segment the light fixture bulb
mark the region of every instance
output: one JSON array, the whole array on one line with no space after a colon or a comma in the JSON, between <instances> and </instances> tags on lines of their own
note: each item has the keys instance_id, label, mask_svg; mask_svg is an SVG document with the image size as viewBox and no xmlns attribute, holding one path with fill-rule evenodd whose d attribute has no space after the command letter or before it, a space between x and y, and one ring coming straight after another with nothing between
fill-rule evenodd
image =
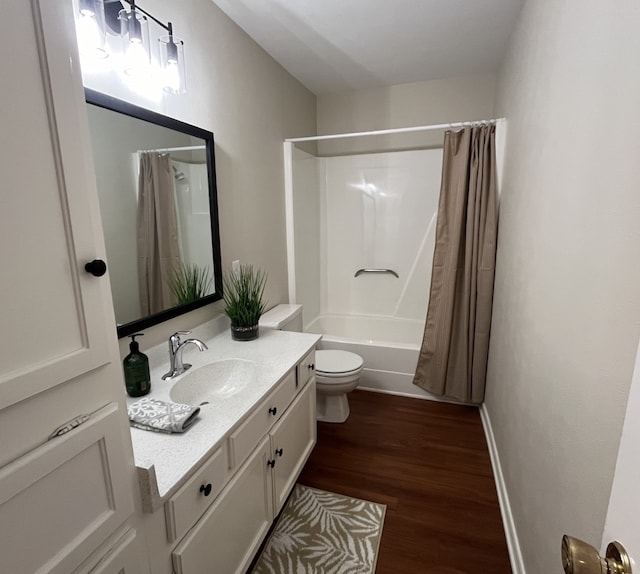
<instances>
[{"instance_id":1,"label":"light fixture bulb","mask_svg":"<svg viewBox=\"0 0 640 574\"><path fill-rule=\"evenodd\" d=\"M129 76L142 77L148 76L151 71L150 52L148 22L147 17L133 6L131 11L121 10L118 17L121 23L121 35L124 53L123 64L124 73Z\"/></svg>"},{"instance_id":2,"label":"light fixture bulb","mask_svg":"<svg viewBox=\"0 0 640 574\"><path fill-rule=\"evenodd\" d=\"M184 53L184 44L182 40L173 36L171 23L169 24L170 34L163 36L159 38L160 54L160 62L163 73L162 79L165 91L172 94L180 94L186 92L186 81Z\"/></svg>"},{"instance_id":3,"label":"light fixture bulb","mask_svg":"<svg viewBox=\"0 0 640 574\"><path fill-rule=\"evenodd\" d=\"M180 93L181 84L180 79L180 73L177 61L169 61L165 69L165 85L167 90L173 93Z\"/></svg>"},{"instance_id":4,"label":"light fixture bulb","mask_svg":"<svg viewBox=\"0 0 640 574\"><path fill-rule=\"evenodd\" d=\"M125 55L125 59L126 63L125 72L128 75L140 75L148 72L149 64L149 56L145 49L143 44L140 40L132 38L127 48Z\"/></svg>"},{"instance_id":5,"label":"light fixture bulb","mask_svg":"<svg viewBox=\"0 0 640 574\"><path fill-rule=\"evenodd\" d=\"M142 26L141 22L138 18L137 14L134 9L129 15L128 22L128 29L129 37L131 42L142 42ZM143 16L141 19L146 20Z\"/></svg>"},{"instance_id":6,"label":"light fixture bulb","mask_svg":"<svg viewBox=\"0 0 640 574\"><path fill-rule=\"evenodd\" d=\"M105 38L104 32L101 27L95 8L89 3L84 2L81 7L76 22L76 29L78 46L80 55L84 58L95 59L102 59L107 58L108 54L104 46Z\"/></svg>"}]
</instances>

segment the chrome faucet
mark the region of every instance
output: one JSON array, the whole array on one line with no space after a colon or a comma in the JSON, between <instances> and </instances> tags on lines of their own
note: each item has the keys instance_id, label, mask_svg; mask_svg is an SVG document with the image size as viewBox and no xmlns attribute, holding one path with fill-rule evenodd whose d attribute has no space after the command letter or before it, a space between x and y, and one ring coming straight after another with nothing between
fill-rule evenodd
<instances>
[{"instance_id":1,"label":"chrome faucet","mask_svg":"<svg viewBox=\"0 0 640 574\"><path fill-rule=\"evenodd\" d=\"M172 335L169 339L170 371L161 377L164 380L170 379L182 374L192 366L190 363L183 363L182 356L185 347L190 344L194 344L202 351L208 349L207 345L198 339L192 338L181 342L180 335L188 335L192 331L178 331Z\"/></svg>"}]
</instances>

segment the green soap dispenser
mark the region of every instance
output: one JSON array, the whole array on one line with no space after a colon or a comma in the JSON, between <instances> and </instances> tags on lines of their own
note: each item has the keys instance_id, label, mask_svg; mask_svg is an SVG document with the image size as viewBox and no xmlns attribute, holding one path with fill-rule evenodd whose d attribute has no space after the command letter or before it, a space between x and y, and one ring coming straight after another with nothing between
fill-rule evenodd
<instances>
[{"instance_id":1,"label":"green soap dispenser","mask_svg":"<svg viewBox=\"0 0 640 574\"><path fill-rule=\"evenodd\" d=\"M143 336L142 332L131 335L130 352L123 361L126 391L132 397L139 397L148 394L151 388L149 365L148 357L139 350L139 344L134 337Z\"/></svg>"}]
</instances>

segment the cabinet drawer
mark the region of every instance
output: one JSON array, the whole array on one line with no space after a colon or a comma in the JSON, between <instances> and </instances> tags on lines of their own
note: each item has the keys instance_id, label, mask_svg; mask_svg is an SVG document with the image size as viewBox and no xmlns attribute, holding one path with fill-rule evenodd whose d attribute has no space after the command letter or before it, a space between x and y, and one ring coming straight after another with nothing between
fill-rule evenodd
<instances>
[{"instance_id":1,"label":"cabinet drawer","mask_svg":"<svg viewBox=\"0 0 640 574\"><path fill-rule=\"evenodd\" d=\"M251 413L245 421L236 431L232 433L229 440L230 446L229 467L234 468L240 465L254 449L256 445L269 430L274 423L279 419L293 399L296 394L296 375L293 369L270 395Z\"/></svg>"},{"instance_id":2,"label":"cabinet drawer","mask_svg":"<svg viewBox=\"0 0 640 574\"><path fill-rule=\"evenodd\" d=\"M297 366L297 380L298 390L302 389L304 386L315 373L315 349L312 349Z\"/></svg>"},{"instance_id":3,"label":"cabinet drawer","mask_svg":"<svg viewBox=\"0 0 640 574\"><path fill-rule=\"evenodd\" d=\"M42 572L67 574L79 566L133 511L133 502L129 487L127 463L122 442L121 419L117 404L111 403L92 415L86 423L62 436L46 443L0 470L0 551L2 572Z\"/></svg>"},{"instance_id":4,"label":"cabinet drawer","mask_svg":"<svg viewBox=\"0 0 640 574\"><path fill-rule=\"evenodd\" d=\"M227 479L228 465L228 456L226 442L214 453L165 505L165 511L168 541L171 542L182 537L194 524L212 503L223 488Z\"/></svg>"}]
</instances>

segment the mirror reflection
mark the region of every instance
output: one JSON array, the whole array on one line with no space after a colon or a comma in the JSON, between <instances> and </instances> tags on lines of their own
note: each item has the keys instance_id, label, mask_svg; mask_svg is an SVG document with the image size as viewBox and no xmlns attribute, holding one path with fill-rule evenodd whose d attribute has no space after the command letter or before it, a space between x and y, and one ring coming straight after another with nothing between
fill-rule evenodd
<instances>
[{"instance_id":1,"label":"mirror reflection","mask_svg":"<svg viewBox=\"0 0 640 574\"><path fill-rule=\"evenodd\" d=\"M87 90L88 115L113 302L119 337L124 336L221 298L222 293L212 133L91 91Z\"/></svg>"}]
</instances>

